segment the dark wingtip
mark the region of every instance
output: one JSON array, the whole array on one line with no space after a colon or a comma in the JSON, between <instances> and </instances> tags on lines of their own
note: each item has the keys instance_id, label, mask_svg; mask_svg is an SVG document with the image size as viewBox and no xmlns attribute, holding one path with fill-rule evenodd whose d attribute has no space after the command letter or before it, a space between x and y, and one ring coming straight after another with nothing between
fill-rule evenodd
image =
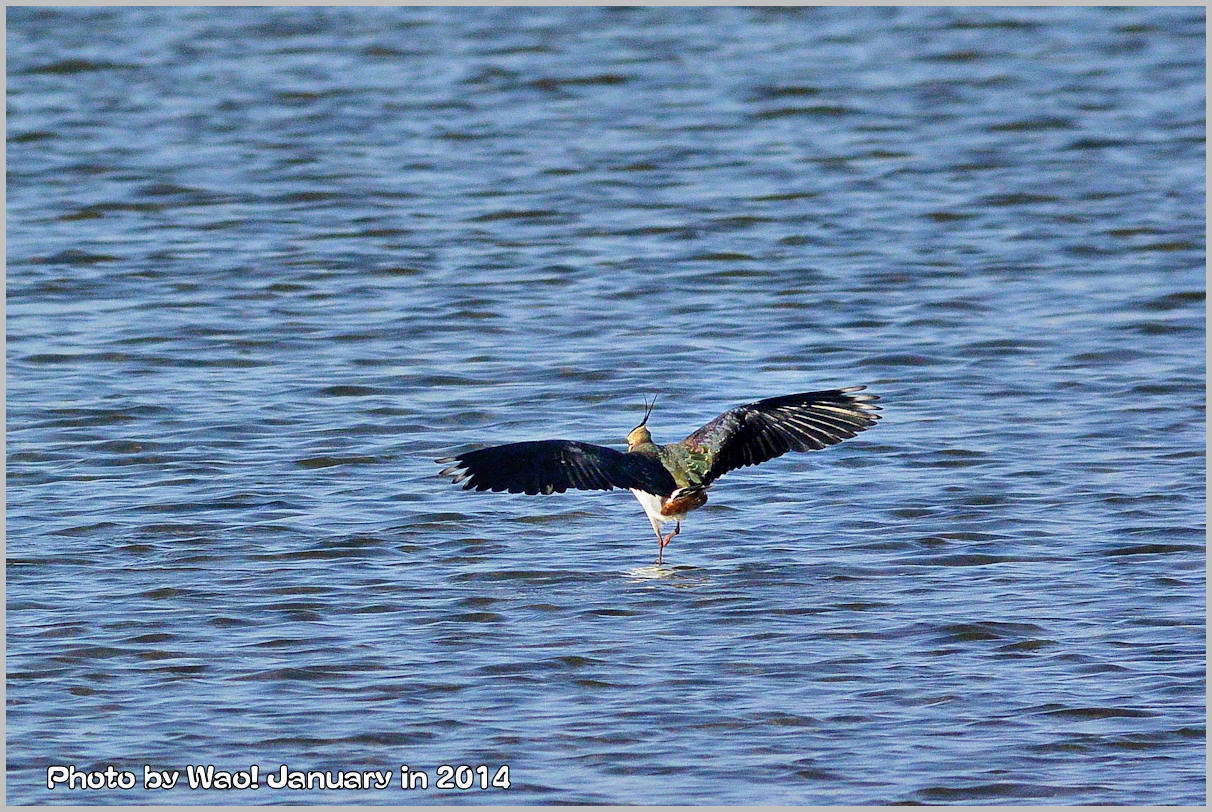
<instances>
[{"instance_id":1,"label":"dark wingtip","mask_svg":"<svg viewBox=\"0 0 1212 812\"><path fill-rule=\"evenodd\" d=\"M860 392L867 389L867 385L858 385L842 388L836 391L848 401L856 404L863 409L879 410L881 407L873 404L880 399L880 396L875 394L865 394L859 395L850 393Z\"/></svg>"}]
</instances>

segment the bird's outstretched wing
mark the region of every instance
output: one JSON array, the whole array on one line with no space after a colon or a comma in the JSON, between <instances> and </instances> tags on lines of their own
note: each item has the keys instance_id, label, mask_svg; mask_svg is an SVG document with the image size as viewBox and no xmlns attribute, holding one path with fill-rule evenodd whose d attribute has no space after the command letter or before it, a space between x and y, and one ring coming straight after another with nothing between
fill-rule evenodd
<instances>
[{"instance_id":1,"label":"bird's outstretched wing","mask_svg":"<svg viewBox=\"0 0 1212 812\"><path fill-rule=\"evenodd\" d=\"M489 490L531 494L563 492L570 488L586 490L610 490L614 488L634 488L666 497L677 487L670 473L655 459L637 454L623 453L607 447L567 440L546 440L514 443L466 452L437 461L456 463L440 471L440 475L451 476L454 483L464 482L463 489Z\"/></svg>"},{"instance_id":2,"label":"bird's outstretched wing","mask_svg":"<svg viewBox=\"0 0 1212 812\"><path fill-rule=\"evenodd\" d=\"M841 442L872 426L880 417L874 404L878 396L852 394L867 388L863 386L795 394L770 398L728 410L679 443L693 457L701 461L703 485L707 485L726 472L772 459L792 451L816 450Z\"/></svg>"}]
</instances>

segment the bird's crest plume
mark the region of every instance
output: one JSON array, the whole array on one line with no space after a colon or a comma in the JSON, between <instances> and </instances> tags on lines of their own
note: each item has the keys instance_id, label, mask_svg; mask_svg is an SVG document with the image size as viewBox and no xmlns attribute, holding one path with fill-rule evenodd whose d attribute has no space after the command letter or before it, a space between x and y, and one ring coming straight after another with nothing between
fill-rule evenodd
<instances>
[{"instance_id":1,"label":"bird's crest plume","mask_svg":"<svg viewBox=\"0 0 1212 812\"><path fill-rule=\"evenodd\" d=\"M637 429L645 426L651 414L657 399L655 395L650 403L645 397L645 413L643 419L640 424L636 427Z\"/></svg>"}]
</instances>

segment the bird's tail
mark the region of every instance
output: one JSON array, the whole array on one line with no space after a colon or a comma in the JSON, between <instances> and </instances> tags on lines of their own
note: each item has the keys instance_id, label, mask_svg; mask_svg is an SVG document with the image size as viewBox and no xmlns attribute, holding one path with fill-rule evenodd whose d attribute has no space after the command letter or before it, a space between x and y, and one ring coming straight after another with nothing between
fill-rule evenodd
<instances>
[{"instance_id":1,"label":"bird's tail","mask_svg":"<svg viewBox=\"0 0 1212 812\"><path fill-rule=\"evenodd\" d=\"M661 513L666 516L682 516L688 512L703 506L708 499L705 486L693 485L676 489L664 502L661 509Z\"/></svg>"}]
</instances>

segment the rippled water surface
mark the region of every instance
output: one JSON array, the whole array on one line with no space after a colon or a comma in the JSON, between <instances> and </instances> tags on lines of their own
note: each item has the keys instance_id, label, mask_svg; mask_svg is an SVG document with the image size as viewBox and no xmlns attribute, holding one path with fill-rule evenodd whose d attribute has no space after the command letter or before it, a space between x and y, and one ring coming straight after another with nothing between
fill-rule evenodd
<instances>
[{"instance_id":1,"label":"rippled water surface","mask_svg":"<svg viewBox=\"0 0 1212 812\"><path fill-rule=\"evenodd\" d=\"M9 9L7 35L7 790L9 802L1189 803L1205 800L1205 30L1203 9L752 10L704 9ZM462 492L437 476L433 458L481 444L556 436L619 445L648 395L661 394L651 425L658 441L675 441L727 407L761 396L857 383L880 395L885 420L856 440L727 475L654 567L656 540L627 492L532 497ZM509 790L190 791L46 789L47 766L115 767L348 770L510 765Z\"/></svg>"}]
</instances>

